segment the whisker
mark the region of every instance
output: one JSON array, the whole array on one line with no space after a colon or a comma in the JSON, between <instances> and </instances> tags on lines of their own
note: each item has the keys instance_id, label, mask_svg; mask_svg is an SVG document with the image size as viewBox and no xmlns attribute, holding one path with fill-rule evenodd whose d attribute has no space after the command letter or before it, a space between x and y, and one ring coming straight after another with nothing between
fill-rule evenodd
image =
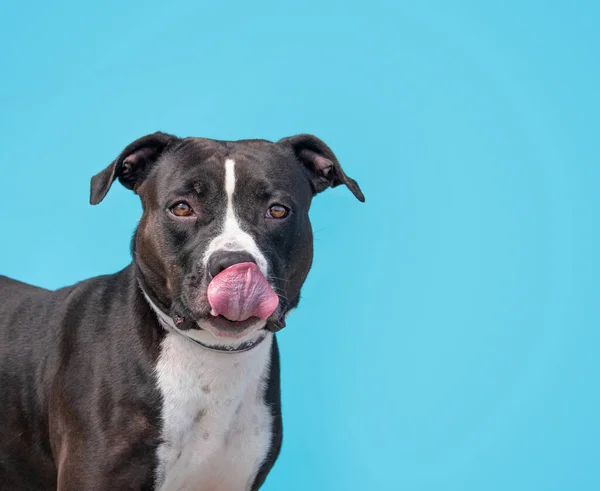
<instances>
[{"instance_id":1,"label":"whisker","mask_svg":"<svg viewBox=\"0 0 600 491\"><path fill-rule=\"evenodd\" d=\"M281 281L288 282L291 281L284 278L277 277L275 276L269 275L268 279L280 280Z\"/></svg>"},{"instance_id":2,"label":"whisker","mask_svg":"<svg viewBox=\"0 0 600 491\"><path fill-rule=\"evenodd\" d=\"M281 295L285 296L285 292L284 290L277 287L273 287L273 290L277 293L281 294Z\"/></svg>"}]
</instances>

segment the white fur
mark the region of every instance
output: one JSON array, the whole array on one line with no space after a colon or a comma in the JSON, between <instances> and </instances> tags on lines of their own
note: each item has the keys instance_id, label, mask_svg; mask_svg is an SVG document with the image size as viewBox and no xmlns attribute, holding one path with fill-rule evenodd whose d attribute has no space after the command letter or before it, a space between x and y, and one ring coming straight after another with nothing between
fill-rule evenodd
<instances>
[{"instance_id":1,"label":"white fur","mask_svg":"<svg viewBox=\"0 0 600 491\"><path fill-rule=\"evenodd\" d=\"M272 334L252 350L236 354L213 352L203 348L175 332L169 332L163 341L156 369L158 385L163 397L162 419L163 423L162 444L158 447L157 489L164 491L248 491L269 449L272 432L272 417L264 399L270 360Z\"/></svg>"},{"instance_id":2,"label":"white fur","mask_svg":"<svg viewBox=\"0 0 600 491\"><path fill-rule=\"evenodd\" d=\"M225 162L225 190L227 194L227 205L222 232L212 240L207 249L204 255L204 263L207 264L210 257L213 253L220 250L237 251L244 251L249 253L255 258L257 265L265 277L268 277L268 264L266 259L258 247L253 237L246 232L242 230L236 216L233 204L233 195L236 186L235 167L235 161L229 158Z\"/></svg>"}]
</instances>

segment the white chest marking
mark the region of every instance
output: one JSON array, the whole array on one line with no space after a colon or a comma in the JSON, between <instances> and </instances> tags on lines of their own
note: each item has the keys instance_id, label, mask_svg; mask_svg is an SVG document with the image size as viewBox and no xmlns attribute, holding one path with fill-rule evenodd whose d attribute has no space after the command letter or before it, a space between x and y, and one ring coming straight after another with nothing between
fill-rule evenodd
<instances>
[{"instance_id":1,"label":"white chest marking","mask_svg":"<svg viewBox=\"0 0 600 491\"><path fill-rule=\"evenodd\" d=\"M163 397L162 417L163 421L162 442L158 449L157 488L164 491L248 491L269 449L272 431L272 417L264 399L270 361L272 334L252 350L237 354L219 353L206 350L177 333L170 332L164 338L156 368L158 385Z\"/></svg>"}]
</instances>

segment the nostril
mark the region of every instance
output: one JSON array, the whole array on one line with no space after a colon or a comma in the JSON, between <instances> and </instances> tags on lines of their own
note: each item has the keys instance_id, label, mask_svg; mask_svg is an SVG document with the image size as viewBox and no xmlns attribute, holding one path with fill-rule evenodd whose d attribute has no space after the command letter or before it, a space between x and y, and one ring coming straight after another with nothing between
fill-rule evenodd
<instances>
[{"instance_id":1,"label":"nostril","mask_svg":"<svg viewBox=\"0 0 600 491\"><path fill-rule=\"evenodd\" d=\"M209 259L207 267L210 277L213 278L226 269L236 264L249 262L256 263L254 257L250 254L244 251L222 251L213 253Z\"/></svg>"}]
</instances>

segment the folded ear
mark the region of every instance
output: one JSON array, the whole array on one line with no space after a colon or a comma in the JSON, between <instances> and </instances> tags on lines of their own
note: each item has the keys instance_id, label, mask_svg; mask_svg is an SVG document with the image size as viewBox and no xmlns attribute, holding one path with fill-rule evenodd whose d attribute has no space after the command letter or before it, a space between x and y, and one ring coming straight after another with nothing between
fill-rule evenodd
<instances>
[{"instance_id":1,"label":"folded ear","mask_svg":"<svg viewBox=\"0 0 600 491\"><path fill-rule=\"evenodd\" d=\"M91 179L91 185L90 204L95 205L101 202L109 190L114 180L118 178L122 185L129 189L134 189L146 176L151 166L178 138L165 133L157 132L156 133L145 136L129 144L110 165Z\"/></svg>"},{"instance_id":2,"label":"folded ear","mask_svg":"<svg viewBox=\"0 0 600 491\"><path fill-rule=\"evenodd\" d=\"M345 174L334 153L323 141L313 135L303 134L284 138L277 143L291 147L297 159L303 164L304 168L308 171L315 194L321 192L330 187L335 187L343 184L347 186L354 195L359 201L364 202L365 198L357 182Z\"/></svg>"}]
</instances>

